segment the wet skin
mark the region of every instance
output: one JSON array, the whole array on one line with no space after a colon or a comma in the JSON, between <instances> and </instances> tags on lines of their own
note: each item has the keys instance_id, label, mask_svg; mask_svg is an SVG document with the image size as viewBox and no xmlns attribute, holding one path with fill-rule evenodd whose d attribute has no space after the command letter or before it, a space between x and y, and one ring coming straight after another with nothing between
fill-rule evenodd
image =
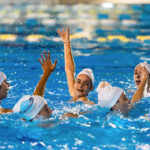
<instances>
[{"instance_id":1,"label":"wet skin","mask_svg":"<svg viewBox=\"0 0 150 150\"><path fill-rule=\"evenodd\" d=\"M136 67L134 71L134 80L137 87L138 88L142 81L143 69L144 68L140 65L136 66ZM149 80L150 82L150 79Z\"/></svg>"},{"instance_id":2,"label":"wet skin","mask_svg":"<svg viewBox=\"0 0 150 150\"><path fill-rule=\"evenodd\" d=\"M129 111L130 105L130 101L127 97L125 93L123 92L122 94L115 105L114 107L113 105L113 110L115 110L119 111L123 114L127 114Z\"/></svg>"},{"instance_id":3,"label":"wet skin","mask_svg":"<svg viewBox=\"0 0 150 150\"><path fill-rule=\"evenodd\" d=\"M77 98L84 97L86 97L88 94L93 88L91 80L87 75L81 74L77 77L77 78L75 82L74 88L75 90L75 94Z\"/></svg>"},{"instance_id":4,"label":"wet skin","mask_svg":"<svg viewBox=\"0 0 150 150\"><path fill-rule=\"evenodd\" d=\"M40 111L35 118L40 118L41 117L45 118L45 119L50 117L52 114L52 109L47 106L49 105L45 104L44 105Z\"/></svg>"},{"instance_id":5,"label":"wet skin","mask_svg":"<svg viewBox=\"0 0 150 150\"><path fill-rule=\"evenodd\" d=\"M0 100L1 100L7 97L10 84L9 86L9 84L5 79L4 81L0 86Z\"/></svg>"}]
</instances>

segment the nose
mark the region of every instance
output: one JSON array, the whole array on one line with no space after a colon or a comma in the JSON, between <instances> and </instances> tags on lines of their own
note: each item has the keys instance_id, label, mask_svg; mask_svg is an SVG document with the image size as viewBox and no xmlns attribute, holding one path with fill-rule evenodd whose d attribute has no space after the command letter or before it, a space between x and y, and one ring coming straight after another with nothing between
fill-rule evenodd
<instances>
[{"instance_id":1,"label":"nose","mask_svg":"<svg viewBox=\"0 0 150 150\"><path fill-rule=\"evenodd\" d=\"M138 73L137 78L140 78L140 74L139 75Z\"/></svg>"},{"instance_id":2,"label":"nose","mask_svg":"<svg viewBox=\"0 0 150 150\"><path fill-rule=\"evenodd\" d=\"M6 84L9 88L10 86L10 85L7 81Z\"/></svg>"},{"instance_id":3,"label":"nose","mask_svg":"<svg viewBox=\"0 0 150 150\"><path fill-rule=\"evenodd\" d=\"M84 86L84 84L82 82L80 85L80 88L83 88Z\"/></svg>"},{"instance_id":4,"label":"nose","mask_svg":"<svg viewBox=\"0 0 150 150\"><path fill-rule=\"evenodd\" d=\"M6 84L5 88L8 92L9 88L9 85Z\"/></svg>"}]
</instances>

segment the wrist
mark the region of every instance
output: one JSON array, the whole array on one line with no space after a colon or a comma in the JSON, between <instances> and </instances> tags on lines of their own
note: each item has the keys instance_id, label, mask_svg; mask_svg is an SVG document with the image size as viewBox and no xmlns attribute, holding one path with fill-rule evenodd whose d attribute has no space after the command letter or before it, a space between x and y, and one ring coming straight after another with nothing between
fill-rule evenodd
<instances>
[{"instance_id":1,"label":"wrist","mask_svg":"<svg viewBox=\"0 0 150 150\"><path fill-rule=\"evenodd\" d=\"M45 72L43 72L43 76L48 76L53 72L51 71L47 72L49 71Z\"/></svg>"},{"instance_id":2,"label":"wrist","mask_svg":"<svg viewBox=\"0 0 150 150\"><path fill-rule=\"evenodd\" d=\"M70 44L70 41L66 41L66 42L63 43L65 44Z\"/></svg>"}]
</instances>

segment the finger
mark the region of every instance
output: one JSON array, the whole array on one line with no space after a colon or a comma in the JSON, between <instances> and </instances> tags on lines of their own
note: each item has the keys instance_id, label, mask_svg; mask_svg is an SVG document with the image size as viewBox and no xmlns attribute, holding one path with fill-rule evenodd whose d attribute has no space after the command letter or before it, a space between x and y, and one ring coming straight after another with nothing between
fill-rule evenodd
<instances>
[{"instance_id":1,"label":"finger","mask_svg":"<svg viewBox=\"0 0 150 150\"><path fill-rule=\"evenodd\" d=\"M42 53L41 56L42 60L44 63L44 58Z\"/></svg>"},{"instance_id":2,"label":"finger","mask_svg":"<svg viewBox=\"0 0 150 150\"><path fill-rule=\"evenodd\" d=\"M58 61L56 60L55 59L54 65L54 69L55 69Z\"/></svg>"},{"instance_id":3,"label":"finger","mask_svg":"<svg viewBox=\"0 0 150 150\"><path fill-rule=\"evenodd\" d=\"M64 33L67 32L62 28L61 28Z\"/></svg>"},{"instance_id":4,"label":"finger","mask_svg":"<svg viewBox=\"0 0 150 150\"><path fill-rule=\"evenodd\" d=\"M57 32L61 37L63 33L58 29Z\"/></svg>"},{"instance_id":5,"label":"finger","mask_svg":"<svg viewBox=\"0 0 150 150\"><path fill-rule=\"evenodd\" d=\"M48 59L50 64L52 64L51 60L50 51L48 51Z\"/></svg>"},{"instance_id":6,"label":"finger","mask_svg":"<svg viewBox=\"0 0 150 150\"><path fill-rule=\"evenodd\" d=\"M44 51L45 58L47 61L47 55L46 51Z\"/></svg>"},{"instance_id":7,"label":"finger","mask_svg":"<svg viewBox=\"0 0 150 150\"><path fill-rule=\"evenodd\" d=\"M66 28L67 32L68 34L69 32L69 27Z\"/></svg>"},{"instance_id":8,"label":"finger","mask_svg":"<svg viewBox=\"0 0 150 150\"><path fill-rule=\"evenodd\" d=\"M43 65L42 61L40 60L42 59L38 59L41 65Z\"/></svg>"},{"instance_id":9,"label":"finger","mask_svg":"<svg viewBox=\"0 0 150 150\"><path fill-rule=\"evenodd\" d=\"M48 60L51 61L50 51L48 51Z\"/></svg>"}]
</instances>

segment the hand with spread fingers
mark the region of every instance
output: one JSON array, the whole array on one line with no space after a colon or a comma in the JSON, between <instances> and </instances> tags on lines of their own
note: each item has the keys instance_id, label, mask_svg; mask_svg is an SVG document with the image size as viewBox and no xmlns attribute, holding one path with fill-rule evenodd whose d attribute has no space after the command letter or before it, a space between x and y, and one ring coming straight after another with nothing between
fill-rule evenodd
<instances>
[{"instance_id":1,"label":"hand with spread fingers","mask_svg":"<svg viewBox=\"0 0 150 150\"><path fill-rule=\"evenodd\" d=\"M70 43L70 37L69 28L67 26L66 31L62 28L62 32L59 28L57 31L57 32L60 36L61 37L63 42L66 43Z\"/></svg>"},{"instance_id":2,"label":"hand with spread fingers","mask_svg":"<svg viewBox=\"0 0 150 150\"><path fill-rule=\"evenodd\" d=\"M48 53L44 51L44 54L41 54L41 58L43 59L39 59L39 61L41 64L43 71L44 74L49 74L53 72L56 67L57 61L56 59L54 63L55 64L52 64L49 50Z\"/></svg>"},{"instance_id":3,"label":"hand with spread fingers","mask_svg":"<svg viewBox=\"0 0 150 150\"><path fill-rule=\"evenodd\" d=\"M50 75L54 70L56 68L57 60L55 60L54 64L52 64L49 50L47 54L47 52L44 52L44 54L41 54L41 58L43 59L39 59L39 61L41 64L43 71L43 76L42 74L41 78L36 87L33 94L34 95L42 96L42 97L44 96L45 86L48 79Z\"/></svg>"}]
</instances>

